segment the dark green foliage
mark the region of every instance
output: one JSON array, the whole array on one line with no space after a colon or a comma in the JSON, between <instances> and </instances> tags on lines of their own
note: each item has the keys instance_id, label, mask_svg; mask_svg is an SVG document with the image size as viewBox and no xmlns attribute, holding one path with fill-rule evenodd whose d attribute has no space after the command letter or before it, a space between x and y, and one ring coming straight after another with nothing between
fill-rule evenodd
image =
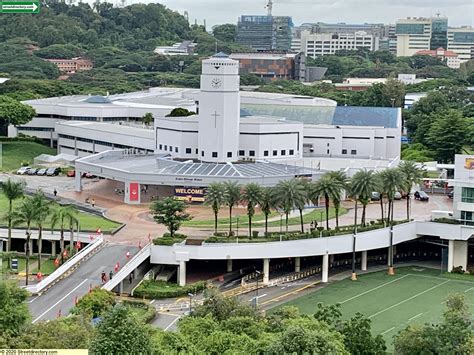
<instances>
[{"instance_id":1,"label":"dark green foliage","mask_svg":"<svg viewBox=\"0 0 474 355\"><path fill-rule=\"evenodd\" d=\"M165 117L184 117L194 115L197 113L187 110L188 109L177 107L179 108L175 108Z\"/></svg>"},{"instance_id":2,"label":"dark green foliage","mask_svg":"<svg viewBox=\"0 0 474 355\"><path fill-rule=\"evenodd\" d=\"M134 297L153 299L173 298L177 297L186 296L190 293L195 293L206 289L207 281L202 281L198 282L181 287L174 283L162 281L144 280L140 285L134 292Z\"/></svg>"},{"instance_id":3,"label":"dark green foliage","mask_svg":"<svg viewBox=\"0 0 474 355\"><path fill-rule=\"evenodd\" d=\"M66 45L59 44L56 44L46 47L34 52L35 56L46 59L69 59L80 56L84 55L85 51L81 48L71 44L64 44Z\"/></svg>"},{"instance_id":4,"label":"dark green foliage","mask_svg":"<svg viewBox=\"0 0 474 355\"><path fill-rule=\"evenodd\" d=\"M214 37L219 40L221 41L230 43L235 42L236 30L236 25L234 24L224 24L222 25L218 25L213 27L212 32Z\"/></svg>"},{"instance_id":5,"label":"dark green foliage","mask_svg":"<svg viewBox=\"0 0 474 355\"><path fill-rule=\"evenodd\" d=\"M111 309L115 304L115 297L113 293L99 288L95 288L91 292L80 298L72 313L81 315L89 319L99 317L101 316Z\"/></svg>"},{"instance_id":6,"label":"dark green foliage","mask_svg":"<svg viewBox=\"0 0 474 355\"><path fill-rule=\"evenodd\" d=\"M168 229L170 233L170 237L174 239L174 233L178 231L180 227L183 222L191 220L192 218L190 214L186 213L187 205L182 201L176 200L170 196L165 198L154 202L150 209L153 215L154 219L157 223L165 225Z\"/></svg>"},{"instance_id":7,"label":"dark green foliage","mask_svg":"<svg viewBox=\"0 0 474 355\"><path fill-rule=\"evenodd\" d=\"M0 281L0 335L10 335L15 336L19 334L21 330L27 323L30 317L27 305L25 302L28 295L27 291L18 287L16 284L4 281Z\"/></svg>"}]
</instances>

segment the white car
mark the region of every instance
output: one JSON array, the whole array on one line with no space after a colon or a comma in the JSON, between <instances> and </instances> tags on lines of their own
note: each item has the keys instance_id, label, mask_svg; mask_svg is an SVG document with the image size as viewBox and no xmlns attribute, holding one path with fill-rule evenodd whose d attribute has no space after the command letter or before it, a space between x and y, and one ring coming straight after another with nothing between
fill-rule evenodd
<instances>
[{"instance_id":1,"label":"white car","mask_svg":"<svg viewBox=\"0 0 474 355\"><path fill-rule=\"evenodd\" d=\"M402 198L402 197L401 193L397 191L396 193L395 191L394 198L396 200L401 200Z\"/></svg>"},{"instance_id":2,"label":"white car","mask_svg":"<svg viewBox=\"0 0 474 355\"><path fill-rule=\"evenodd\" d=\"M23 175L27 174L28 170L30 170L30 167L21 167L21 168L17 170L17 174L19 175Z\"/></svg>"}]
</instances>

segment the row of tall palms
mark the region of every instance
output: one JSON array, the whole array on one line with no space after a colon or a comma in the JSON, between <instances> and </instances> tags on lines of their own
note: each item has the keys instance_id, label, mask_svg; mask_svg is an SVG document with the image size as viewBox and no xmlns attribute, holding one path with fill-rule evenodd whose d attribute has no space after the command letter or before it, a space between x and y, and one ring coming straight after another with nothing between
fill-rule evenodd
<instances>
[{"instance_id":1,"label":"row of tall palms","mask_svg":"<svg viewBox=\"0 0 474 355\"><path fill-rule=\"evenodd\" d=\"M73 253L74 243L74 231L79 229L78 209L73 206L53 206L53 204L40 189L32 196L25 196L24 190L26 185L22 182L17 182L10 179L1 185L3 193L7 199L9 208L6 216L8 224L8 229L7 252L11 252L12 238L12 230L14 226L23 225L26 227L26 283L28 286L29 261L31 250L29 250L32 232L32 228L36 227L38 232L38 270L41 271L42 247L42 241L45 224L50 223L51 229L59 228L60 234L60 240L61 260L64 261L64 233L68 229L70 233L70 253ZM14 206L14 201L21 199L18 205Z\"/></svg>"},{"instance_id":2,"label":"row of tall palms","mask_svg":"<svg viewBox=\"0 0 474 355\"><path fill-rule=\"evenodd\" d=\"M302 179L294 179L280 182L274 187L265 187L252 183L242 186L235 182L214 183L209 185L206 197L206 203L212 208L214 215L214 227L216 233L218 228L218 213L223 206L227 206L229 210L229 234L232 235L232 215L234 207L240 204L245 205L247 211L249 235L252 236L252 220L258 205L265 217L265 232L268 232L268 219L273 209L285 215L285 225L288 232L288 221L290 213L294 210L299 210L301 231L304 232L303 211L308 203L318 204L320 199L324 200L326 215L326 228L329 229L329 212L331 204L334 208L336 228L339 228L339 218L341 203L345 196L350 196L354 200L355 206L354 226L356 234L359 221L358 216L358 204L362 204L362 214L360 220L362 226L366 226L366 209L372 197L372 192L378 192L380 196L381 219L383 223L393 224L394 208L394 202L397 192L405 192L407 196L407 219L410 219L410 193L413 185L420 182L423 175L421 170L414 162L403 162L396 168L386 169L380 172L375 172L371 170L358 170L350 180L343 171L336 171L325 173L317 182L312 182ZM384 205L384 197L388 202L388 211L385 218Z\"/></svg>"}]
</instances>

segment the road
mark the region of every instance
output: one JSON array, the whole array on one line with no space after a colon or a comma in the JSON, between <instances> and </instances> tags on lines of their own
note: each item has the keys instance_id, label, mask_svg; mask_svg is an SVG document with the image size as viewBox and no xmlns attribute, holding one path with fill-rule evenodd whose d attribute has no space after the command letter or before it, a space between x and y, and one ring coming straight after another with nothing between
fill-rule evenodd
<instances>
[{"instance_id":1,"label":"road","mask_svg":"<svg viewBox=\"0 0 474 355\"><path fill-rule=\"evenodd\" d=\"M101 272L104 271L108 276L109 271L114 270L114 266L118 261L121 267L127 262L126 253L129 250L133 257L139 248L120 245L112 245L108 244L85 262L83 263L70 275L56 284L40 296L34 297L28 300L29 309L32 315L33 324L34 322L50 320L57 318L59 314L62 316L66 316L74 305L75 298L80 298L89 292L90 287L101 286Z\"/></svg>"}]
</instances>

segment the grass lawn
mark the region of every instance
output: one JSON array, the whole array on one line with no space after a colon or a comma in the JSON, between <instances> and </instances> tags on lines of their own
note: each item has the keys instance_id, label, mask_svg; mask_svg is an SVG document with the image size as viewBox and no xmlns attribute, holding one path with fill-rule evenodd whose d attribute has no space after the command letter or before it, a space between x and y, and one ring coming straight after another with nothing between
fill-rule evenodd
<instances>
[{"instance_id":1,"label":"grass lawn","mask_svg":"<svg viewBox=\"0 0 474 355\"><path fill-rule=\"evenodd\" d=\"M46 275L50 274L56 270L53 259L49 259L43 258L41 264L41 272ZM26 260L24 256L14 256L13 259L18 259L18 272L24 272L26 268ZM37 264L38 262L36 258L30 258L30 268L29 273L35 273L38 271ZM7 258L4 258L2 265L2 272L10 271Z\"/></svg>"},{"instance_id":2,"label":"grass lawn","mask_svg":"<svg viewBox=\"0 0 474 355\"><path fill-rule=\"evenodd\" d=\"M33 142L15 141L8 142L1 142L2 150L2 154L0 162L0 171L9 171L16 170L20 167L22 162L27 161L31 166L33 163L33 158L34 158L41 154L50 154L54 155L57 154L56 149L51 148L48 146Z\"/></svg>"},{"instance_id":3,"label":"grass lawn","mask_svg":"<svg viewBox=\"0 0 474 355\"><path fill-rule=\"evenodd\" d=\"M81 231L95 231L99 228L105 233L111 232L111 231L120 226L120 224L109 220L99 216L84 212L79 212L79 223ZM0 227L6 227L8 222L5 216L8 209L8 201L3 194L0 194ZM15 207L21 205L21 200L15 200L13 205L15 209ZM48 230L50 229L51 225L48 220L45 224L45 229ZM57 208L59 206L54 202L53 208ZM19 225L15 227L26 227L23 225Z\"/></svg>"},{"instance_id":4,"label":"grass lawn","mask_svg":"<svg viewBox=\"0 0 474 355\"><path fill-rule=\"evenodd\" d=\"M409 324L439 323L445 308L444 301L449 294L456 293L464 294L471 311L474 311L474 275L462 275L440 274L439 270L417 267L404 267L396 270L397 274L389 277L384 271L359 276L359 280L355 282L348 279L331 284L322 289L283 304L298 307L302 313L311 314L315 312L317 303L331 304L340 303L344 318L350 318L357 312L362 313L372 321L372 329L375 334L382 334L386 341L388 350L392 350L392 337Z\"/></svg>"},{"instance_id":5,"label":"grass lawn","mask_svg":"<svg viewBox=\"0 0 474 355\"><path fill-rule=\"evenodd\" d=\"M310 212L303 215L304 223L309 223L314 220L319 221L317 222L325 221L326 217L325 208L317 208ZM186 221L182 226L200 228L214 228L214 219L209 220ZM264 214L260 213L255 215L252 221L252 226L257 227L262 227L265 225L264 220L265 219ZM218 218L218 228L223 228L227 230L229 226L229 218ZM239 228L248 228L248 217L246 216L239 216ZM288 225L300 225L300 219L298 215L297 217L289 218ZM269 227L280 227L280 219L276 221L267 222ZM329 210L329 219L335 218L335 210L331 207ZM237 218L233 217L232 221L233 229L236 229L237 225ZM340 207L340 216L347 213L347 209ZM274 218L280 215L276 212L272 212L269 218ZM221 215L227 212L227 216L229 211L225 210L220 212ZM283 216L283 227L285 227L285 216Z\"/></svg>"}]
</instances>

